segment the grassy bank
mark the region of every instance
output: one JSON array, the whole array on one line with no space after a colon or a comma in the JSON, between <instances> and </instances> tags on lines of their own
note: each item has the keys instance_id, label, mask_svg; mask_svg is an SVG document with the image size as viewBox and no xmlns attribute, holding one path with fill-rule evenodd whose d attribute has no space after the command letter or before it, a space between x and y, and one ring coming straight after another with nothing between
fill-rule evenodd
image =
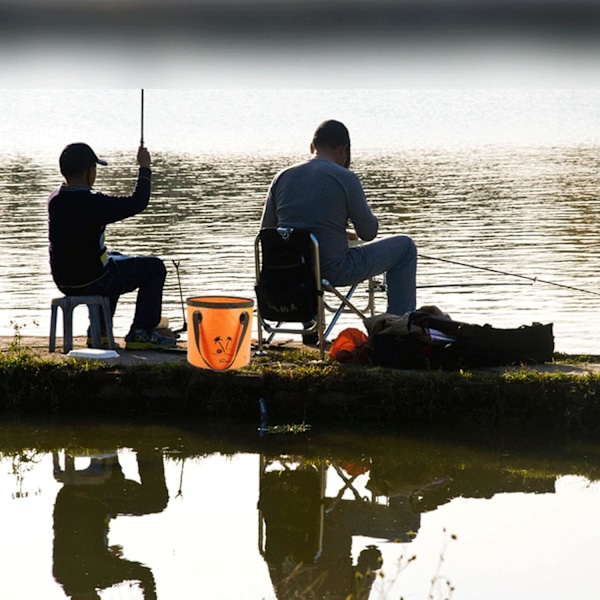
<instances>
[{"instance_id":1,"label":"grassy bank","mask_svg":"<svg viewBox=\"0 0 600 600\"><path fill-rule=\"evenodd\" d=\"M600 374L574 374L525 368L475 372L407 371L315 361L314 353L304 350L281 350L264 357L254 357L249 366L237 371L217 373L196 368L184 362L127 366L69 359L58 361L40 356L14 343L0 358L0 405L6 413L33 412L37 413L84 414L223 416L257 421L259 400L264 399L270 422L289 423L439 423L526 429L542 429L593 435L600 431Z\"/></svg>"}]
</instances>

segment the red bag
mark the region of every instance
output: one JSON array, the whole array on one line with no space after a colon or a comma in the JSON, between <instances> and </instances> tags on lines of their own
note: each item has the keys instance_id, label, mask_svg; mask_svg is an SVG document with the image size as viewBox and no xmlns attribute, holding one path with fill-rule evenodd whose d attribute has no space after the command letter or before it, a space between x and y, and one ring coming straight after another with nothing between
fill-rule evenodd
<instances>
[{"instance_id":1,"label":"red bag","mask_svg":"<svg viewBox=\"0 0 600 600\"><path fill-rule=\"evenodd\" d=\"M333 343L329 351L329 355L332 359L342 363L351 364L371 364L371 352L369 339L365 333L355 328L347 328L339 334Z\"/></svg>"}]
</instances>

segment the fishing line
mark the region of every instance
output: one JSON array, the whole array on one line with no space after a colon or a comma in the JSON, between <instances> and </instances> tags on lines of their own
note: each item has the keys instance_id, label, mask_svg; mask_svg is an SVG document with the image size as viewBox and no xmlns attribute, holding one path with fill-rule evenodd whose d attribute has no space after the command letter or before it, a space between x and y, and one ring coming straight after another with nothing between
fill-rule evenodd
<instances>
[{"instance_id":1,"label":"fishing line","mask_svg":"<svg viewBox=\"0 0 600 600\"><path fill-rule=\"evenodd\" d=\"M418 254L419 258L430 260L434 260L447 263L465 267L481 270L498 274L527 280L533 283L541 283L575 291L600 296L600 293L576 287L528 276L508 272L496 269L474 265L449 259L439 258Z\"/></svg>"}]
</instances>

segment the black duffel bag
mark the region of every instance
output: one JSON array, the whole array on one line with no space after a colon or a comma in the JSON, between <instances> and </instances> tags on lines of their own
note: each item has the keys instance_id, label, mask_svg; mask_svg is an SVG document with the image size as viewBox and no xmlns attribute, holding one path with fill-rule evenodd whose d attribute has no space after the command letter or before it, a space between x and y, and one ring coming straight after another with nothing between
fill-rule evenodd
<instances>
[{"instance_id":1,"label":"black duffel bag","mask_svg":"<svg viewBox=\"0 0 600 600\"><path fill-rule=\"evenodd\" d=\"M410 369L433 368L450 369L488 367L521 364L541 364L552 360L554 351L553 325L536 323L511 329L495 328L488 324L482 326L433 317L429 315L416 312L411 315L410 325L418 325L418 330L404 335L392 335L385 333L378 333L370 337L371 352L374 364L396 368L406 368ZM434 329L452 337L454 341L448 342L434 341L421 333L430 329Z\"/></svg>"},{"instance_id":2,"label":"black duffel bag","mask_svg":"<svg viewBox=\"0 0 600 600\"><path fill-rule=\"evenodd\" d=\"M462 364L471 367L481 367L518 364L539 364L551 361L553 357L554 347L553 324L545 324L535 323L531 325L512 329L499 329L486 324L482 326L469 324L464 324L459 327L457 340L452 345L454 351Z\"/></svg>"}]
</instances>

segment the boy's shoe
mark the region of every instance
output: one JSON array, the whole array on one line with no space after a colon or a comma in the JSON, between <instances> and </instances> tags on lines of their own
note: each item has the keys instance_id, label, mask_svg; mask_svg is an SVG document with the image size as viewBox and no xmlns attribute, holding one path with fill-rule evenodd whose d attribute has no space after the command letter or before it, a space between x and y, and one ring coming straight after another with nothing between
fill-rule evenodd
<instances>
[{"instance_id":1,"label":"boy's shoe","mask_svg":"<svg viewBox=\"0 0 600 600\"><path fill-rule=\"evenodd\" d=\"M132 330L125 336L125 348L128 350L161 350L175 347L177 341L175 338L164 336L153 330Z\"/></svg>"}]
</instances>

